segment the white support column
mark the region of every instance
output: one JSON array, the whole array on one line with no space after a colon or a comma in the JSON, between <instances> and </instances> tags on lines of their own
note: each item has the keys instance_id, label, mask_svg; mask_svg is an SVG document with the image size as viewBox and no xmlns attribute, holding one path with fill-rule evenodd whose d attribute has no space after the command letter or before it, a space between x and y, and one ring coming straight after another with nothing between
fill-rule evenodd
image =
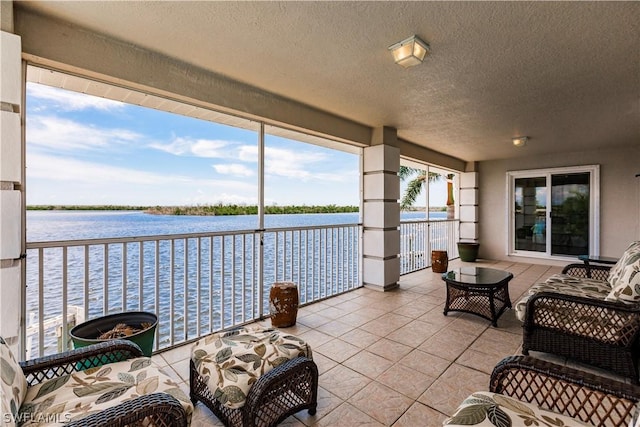
<instances>
[{"instance_id":1,"label":"white support column","mask_svg":"<svg viewBox=\"0 0 640 427\"><path fill-rule=\"evenodd\" d=\"M468 242L478 242L479 237L478 220L478 203L479 197L478 182L478 172L466 172L460 174L460 240Z\"/></svg>"},{"instance_id":2,"label":"white support column","mask_svg":"<svg viewBox=\"0 0 640 427\"><path fill-rule=\"evenodd\" d=\"M380 134L382 138L382 144L365 148L363 153L364 159L363 230L363 281L365 286L376 290L385 291L397 288L400 275L399 253L400 249L400 233L399 229L400 221L399 194L400 190L398 172L400 164L400 153L398 148L387 144L395 139L395 129L384 128Z\"/></svg>"},{"instance_id":3,"label":"white support column","mask_svg":"<svg viewBox=\"0 0 640 427\"><path fill-rule=\"evenodd\" d=\"M0 308L0 333L16 355L20 355L19 341L22 297L21 282L22 223L22 132L20 115L22 100L21 41L19 36L3 31L0 34L0 56L1 60L0 81Z\"/></svg>"}]
</instances>

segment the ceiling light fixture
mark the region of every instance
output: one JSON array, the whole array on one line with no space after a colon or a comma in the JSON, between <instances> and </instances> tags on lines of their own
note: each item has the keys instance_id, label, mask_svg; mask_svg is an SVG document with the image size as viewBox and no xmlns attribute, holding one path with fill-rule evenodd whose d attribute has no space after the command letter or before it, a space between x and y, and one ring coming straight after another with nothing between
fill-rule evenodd
<instances>
[{"instance_id":1,"label":"ceiling light fixture","mask_svg":"<svg viewBox=\"0 0 640 427\"><path fill-rule=\"evenodd\" d=\"M526 136L522 136L524 137L520 137L514 138L512 139L513 145L517 147L521 147L525 146L529 138Z\"/></svg>"},{"instance_id":2,"label":"ceiling light fixture","mask_svg":"<svg viewBox=\"0 0 640 427\"><path fill-rule=\"evenodd\" d=\"M430 51L430 46L415 35L400 42L396 43L388 48L392 52L395 62L405 68L421 64L426 56Z\"/></svg>"}]
</instances>

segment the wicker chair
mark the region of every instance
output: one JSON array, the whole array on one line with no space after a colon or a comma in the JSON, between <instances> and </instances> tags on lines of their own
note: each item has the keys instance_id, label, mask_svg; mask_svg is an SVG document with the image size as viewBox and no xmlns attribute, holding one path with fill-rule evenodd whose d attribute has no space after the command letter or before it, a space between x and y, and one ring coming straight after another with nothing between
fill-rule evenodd
<instances>
[{"instance_id":1,"label":"wicker chair","mask_svg":"<svg viewBox=\"0 0 640 427\"><path fill-rule=\"evenodd\" d=\"M616 302L551 292L538 292L527 299L523 330L523 352L526 356L531 351L539 351L567 357L608 370L631 379L634 383L638 383L639 374L638 361L640 357L640 304L632 304L616 301ZM592 265L588 267L583 264L570 264L563 269L563 274L579 278L606 280L610 267L606 266Z\"/></svg>"},{"instance_id":2,"label":"wicker chair","mask_svg":"<svg viewBox=\"0 0 640 427\"><path fill-rule=\"evenodd\" d=\"M28 386L31 387L46 381L91 368L135 358L142 356L142 352L138 346L130 341L120 340L110 341L77 349L63 353L22 362L20 364L27 381ZM173 427L187 426L187 415L183 406L177 399L169 394L160 392L141 396L109 408L105 410L65 424L67 426L126 426L137 425L145 420L145 425Z\"/></svg>"},{"instance_id":3,"label":"wicker chair","mask_svg":"<svg viewBox=\"0 0 640 427\"><path fill-rule=\"evenodd\" d=\"M549 420L553 420L553 425L569 425L572 419L597 426L628 426L633 418L640 396L640 386L617 381L526 356L509 356L497 364L492 373L490 380L490 392L515 399L521 403L514 405L505 400L487 394L473 393L443 425L451 426L463 424L468 426L482 423L486 417L499 418L503 423L498 425L511 425L504 422L507 415L505 411L510 409L513 425L550 425ZM559 416L570 417L564 424L560 423ZM541 410L553 412L543 415Z\"/></svg>"},{"instance_id":4,"label":"wicker chair","mask_svg":"<svg viewBox=\"0 0 640 427\"><path fill-rule=\"evenodd\" d=\"M190 388L191 398L194 404L198 401L202 401L226 426L249 427L266 427L275 426L289 416L307 408L310 415L315 415L317 404L318 370L316 365L312 360L305 357L298 357L288 361L264 374L252 386L243 407L236 409L231 409L224 405L217 399L209 388L205 379L199 375L193 361L190 362Z\"/></svg>"},{"instance_id":5,"label":"wicker chair","mask_svg":"<svg viewBox=\"0 0 640 427\"><path fill-rule=\"evenodd\" d=\"M204 337L194 344L190 365L190 396L194 405L201 400L226 426L245 427L268 427L275 426L286 418L304 409L311 415L316 414L318 386L318 368L312 358L312 350L304 340L277 329L256 326L252 327L241 327Z\"/></svg>"}]
</instances>

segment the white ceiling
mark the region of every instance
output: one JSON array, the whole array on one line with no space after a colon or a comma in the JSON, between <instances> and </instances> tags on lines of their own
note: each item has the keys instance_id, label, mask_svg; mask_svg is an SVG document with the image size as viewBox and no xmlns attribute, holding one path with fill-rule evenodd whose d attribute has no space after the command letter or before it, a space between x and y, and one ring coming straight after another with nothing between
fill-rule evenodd
<instances>
[{"instance_id":1,"label":"white ceiling","mask_svg":"<svg viewBox=\"0 0 640 427\"><path fill-rule=\"evenodd\" d=\"M471 161L626 146L640 146L640 2L202 2L106 2L27 1L15 3L16 12L23 8L55 17L186 62L373 127L386 126L396 127L401 138L467 161ZM431 54L422 65L406 70L394 64L387 47L415 33L431 45ZM524 149L511 147L510 138L524 134L532 138Z\"/></svg>"}]
</instances>

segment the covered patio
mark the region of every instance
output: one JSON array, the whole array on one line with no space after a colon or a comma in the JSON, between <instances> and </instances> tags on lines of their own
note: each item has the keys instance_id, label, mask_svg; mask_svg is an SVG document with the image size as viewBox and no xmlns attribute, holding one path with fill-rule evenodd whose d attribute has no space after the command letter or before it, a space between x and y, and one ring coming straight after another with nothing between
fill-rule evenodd
<instances>
[{"instance_id":1,"label":"covered patio","mask_svg":"<svg viewBox=\"0 0 640 427\"><path fill-rule=\"evenodd\" d=\"M516 319L513 310L507 310L498 322L498 328L493 327L489 321L468 314L454 313L443 316L445 289L441 275L428 269L402 276L399 289L384 293L362 288L301 308L296 325L282 330L298 335L311 344L319 371L318 412L312 417L304 410L286 420L282 425L305 426L397 426L438 425L453 412L463 399L473 392L487 390L490 373L497 362L508 355L521 354L522 336L522 323ZM561 271L557 266L485 260L472 264L457 260L451 263L452 268L478 266L507 270L515 275L509 286L512 300L516 301L533 284ZM162 360L171 376L188 392L190 344L154 355ZM192 422L192 426L223 425L203 404L197 404ZM616 378L609 373L547 354L535 353L539 358ZM259 323L263 326L271 326L267 320Z\"/></svg>"},{"instance_id":2,"label":"covered patio","mask_svg":"<svg viewBox=\"0 0 640 427\"><path fill-rule=\"evenodd\" d=\"M557 272L580 255L619 257L631 240L640 240L640 49L640 2L95 2L1 1L2 42L0 199L0 334L22 359L26 353L26 217L27 189L25 105L28 66L42 70L39 83L187 115L191 113L249 121L260 128L258 139L263 139L266 125L360 151L360 220L358 227L355 289L302 307L292 332L310 342L320 373L319 408L314 418L303 412L287 419L284 425L361 425L406 426L439 425L471 391L486 389L491 369L503 357L521 352L522 327L508 309L495 327L478 317L456 313L443 316L445 289L441 276L429 268L402 276L400 267L399 165L404 161L458 174L455 239L480 243L480 260L476 265L508 270L515 276L509 285L512 303L535 283ZM430 53L418 67L404 69L395 64L387 47L413 34L423 37L430 46ZM187 391L190 343L154 354L174 379ZM214 425L219 421L199 404L192 425ZM451 260L449 269L465 265L459 260ZM258 194L258 206L264 207L264 194ZM254 232L264 233L263 223Z\"/></svg>"}]
</instances>

